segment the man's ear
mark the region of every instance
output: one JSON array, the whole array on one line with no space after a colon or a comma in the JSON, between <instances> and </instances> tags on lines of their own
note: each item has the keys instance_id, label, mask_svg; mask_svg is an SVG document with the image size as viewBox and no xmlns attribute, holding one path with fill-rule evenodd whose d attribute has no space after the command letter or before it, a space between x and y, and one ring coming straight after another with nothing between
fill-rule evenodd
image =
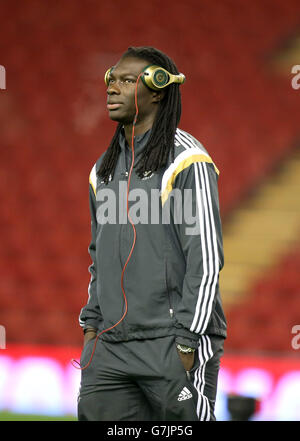
<instances>
[{"instance_id":1,"label":"man's ear","mask_svg":"<svg viewBox=\"0 0 300 441\"><path fill-rule=\"evenodd\" d=\"M152 94L152 101L153 103L157 103L161 101L164 97L165 95L165 91L163 90L159 90L161 91L153 91Z\"/></svg>"}]
</instances>

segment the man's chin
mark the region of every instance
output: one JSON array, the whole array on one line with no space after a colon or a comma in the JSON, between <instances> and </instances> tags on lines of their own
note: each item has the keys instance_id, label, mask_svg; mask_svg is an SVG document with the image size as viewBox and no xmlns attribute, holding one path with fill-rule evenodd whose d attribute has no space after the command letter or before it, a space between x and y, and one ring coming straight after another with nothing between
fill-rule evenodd
<instances>
[{"instance_id":1,"label":"man's chin","mask_svg":"<svg viewBox=\"0 0 300 441\"><path fill-rule=\"evenodd\" d=\"M121 123L126 125L127 124L131 124L133 120L134 119L129 119L121 115L116 111L110 111L109 114L109 118L113 121Z\"/></svg>"},{"instance_id":2,"label":"man's chin","mask_svg":"<svg viewBox=\"0 0 300 441\"><path fill-rule=\"evenodd\" d=\"M110 119L114 121L121 122L122 122L123 119L119 112L115 110L116 111L109 111L108 114Z\"/></svg>"}]
</instances>

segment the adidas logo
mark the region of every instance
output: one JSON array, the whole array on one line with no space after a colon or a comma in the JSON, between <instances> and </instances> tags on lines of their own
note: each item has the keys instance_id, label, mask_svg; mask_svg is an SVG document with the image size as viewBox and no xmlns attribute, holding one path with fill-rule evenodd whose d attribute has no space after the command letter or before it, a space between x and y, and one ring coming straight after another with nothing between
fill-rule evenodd
<instances>
[{"instance_id":1,"label":"adidas logo","mask_svg":"<svg viewBox=\"0 0 300 441\"><path fill-rule=\"evenodd\" d=\"M184 387L182 391L180 393L177 400L180 401L186 400L192 398L192 394L187 387Z\"/></svg>"}]
</instances>

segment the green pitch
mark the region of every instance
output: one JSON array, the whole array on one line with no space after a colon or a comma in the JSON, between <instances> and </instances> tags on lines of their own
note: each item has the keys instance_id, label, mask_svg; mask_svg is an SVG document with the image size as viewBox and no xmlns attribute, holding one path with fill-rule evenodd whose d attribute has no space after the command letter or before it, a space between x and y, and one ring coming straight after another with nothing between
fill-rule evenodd
<instances>
[{"instance_id":1,"label":"green pitch","mask_svg":"<svg viewBox=\"0 0 300 441\"><path fill-rule=\"evenodd\" d=\"M73 416L61 416L55 417L56 416L35 415L21 414L17 414L6 412L0 412L0 421L77 421L77 418Z\"/></svg>"}]
</instances>

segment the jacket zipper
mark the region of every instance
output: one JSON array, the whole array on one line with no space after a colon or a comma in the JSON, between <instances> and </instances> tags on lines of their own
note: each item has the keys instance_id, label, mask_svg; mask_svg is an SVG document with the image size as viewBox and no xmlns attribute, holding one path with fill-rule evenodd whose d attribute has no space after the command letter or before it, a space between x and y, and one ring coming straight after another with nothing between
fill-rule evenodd
<instances>
[{"instance_id":1,"label":"jacket zipper","mask_svg":"<svg viewBox=\"0 0 300 441\"><path fill-rule=\"evenodd\" d=\"M125 316L120 324L123 332L125 342L126 341L128 341L128 337L126 329L126 324L125 319L126 321L126 316ZM127 184L128 186L128 172L126 167L126 171L121 173L122 176L126 178L125 179L127 182L126 186ZM120 246L122 246L122 231L124 227L124 226L122 223L120 226ZM123 298L123 302L122 315L124 315L125 311L125 301ZM127 295L126 290L124 285L124 289L126 297L127 299ZM125 159L125 163L126 165L126 161ZM128 218L127 221L128 223ZM127 301L128 303L128 298Z\"/></svg>"},{"instance_id":2,"label":"jacket zipper","mask_svg":"<svg viewBox=\"0 0 300 441\"><path fill-rule=\"evenodd\" d=\"M169 313L171 318L173 318L174 314L174 311L172 307L170 294L168 286L168 280L167 275L168 277L167 268L167 260L165 257L165 280L167 292L169 304Z\"/></svg>"}]
</instances>

